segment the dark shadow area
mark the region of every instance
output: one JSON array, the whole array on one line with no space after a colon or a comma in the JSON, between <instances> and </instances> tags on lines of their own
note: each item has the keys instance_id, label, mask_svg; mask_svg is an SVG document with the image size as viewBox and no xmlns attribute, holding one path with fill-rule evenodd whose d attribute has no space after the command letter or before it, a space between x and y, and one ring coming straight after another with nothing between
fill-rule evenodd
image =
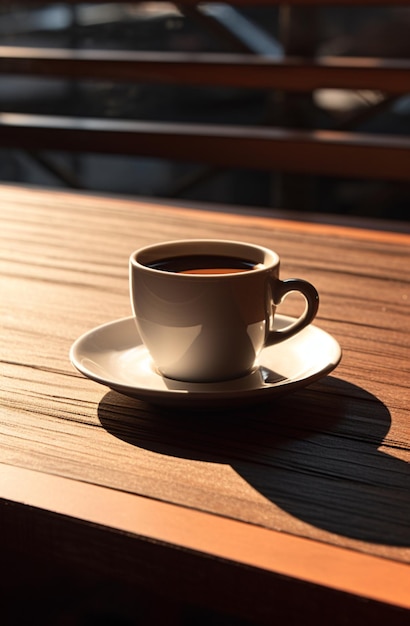
<instances>
[{"instance_id":1,"label":"dark shadow area","mask_svg":"<svg viewBox=\"0 0 410 626\"><path fill-rule=\"evenodd\" d=\"M202 412L162 410L111 391L105 395L99 406L99 418L103 427L114 436L132 445L166 455L231 465L237 473L265 497L292 515L308 523L331 532L361 540L391 545L410 545L410 469L406 463L378 450L390 427L390 414L386 406L374 396L359 387L333 377L328 377L306 389L263 405L245 407L223 412L212 410Z\"/></svg>"},{"instance_id":2,"label":"dark shadow area","mask_svg":"<svg viewBox=\"0 0 410 626\"><path fill-rule=\"evenodd\" d=\"M161 590L153 590L105 575L101 572L89 571L85 568L74 568L67 565L63 568L50 560L25 556L23 567L20 554L2 549L2 565L7 574L2 579L2 626L16 626L34 624L45 626L221 626L250 626L254 622L193 604L187 599L172 598ZM20 601L24 593L24 602Z\"/></svg>"}]
</instances>

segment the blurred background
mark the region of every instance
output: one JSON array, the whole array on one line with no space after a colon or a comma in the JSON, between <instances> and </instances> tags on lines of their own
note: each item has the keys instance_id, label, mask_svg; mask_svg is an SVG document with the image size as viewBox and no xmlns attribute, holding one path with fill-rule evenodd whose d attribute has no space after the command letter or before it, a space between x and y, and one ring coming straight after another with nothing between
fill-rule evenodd
<instances>
[{"instance_id":1,"label":"blurred background","mask_svg":"<svg viewBox=\"0 0 410 626\"><path fill-rule=\"evenodd\" d=\"M0 46L33 46L77 49L179 52L235 52L281 58L285 53L310 57L326 55L350 57L376 57L410 59L410 7L308 7L298 12L290 27L287 7L232 6L222 3L202 4L196 7L185 7L166 2L108 3L28 3L8 1L0 3ZM353 130L368 133L410 136L410 75L406 95L388 96L378 91L319 89L310 94L286 94L269 90L160 84L121 83L116 81L43 78L31 76L0 74L0 111L96 118L252 126L286 126L292 128L311 128ZM24 183L107 192L268 208L273 207L300 211L409 221L410 195L409 183L402 182L309 176L284 177L275 172L221 168L201 164L169 161L162 159L102 155L89 152L75 154L2 148L0 152L0 181Z\"/></svg>"}]
</instances>

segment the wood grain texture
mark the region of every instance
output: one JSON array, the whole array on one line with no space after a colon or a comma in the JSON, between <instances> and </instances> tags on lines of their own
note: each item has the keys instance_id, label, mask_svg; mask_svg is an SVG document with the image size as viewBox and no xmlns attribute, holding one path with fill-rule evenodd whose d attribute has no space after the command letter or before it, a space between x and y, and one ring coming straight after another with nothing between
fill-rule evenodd
<instances>
[{"instance_id":1,"label":"wood grain texture","mask_svg":"<svg viewBox=\"0 0 410 626\"><path fill-rule=\"evenodd\" d=\"M0 186L0 363L2 380L0 398L0 462L156 500L333 546L404 564L410 561L409 438L410 236L397 233L381 233L250 216L194 210L150 202L8 186ZM282 277L300 276L314 283L322 296L317 325L336 336L344 352L342 363L332 375L305 389L264 406L201 413L160 410L140 401L129 399L87 380L74 371L67 357L72 342L81 334L103 322L130 315L127 268L129 253L144 244L185 237L214 237L252 241L275 249L282 257ZM289 298L281 312L296 315L301 303Z\"/></svg>"}]
</instances>

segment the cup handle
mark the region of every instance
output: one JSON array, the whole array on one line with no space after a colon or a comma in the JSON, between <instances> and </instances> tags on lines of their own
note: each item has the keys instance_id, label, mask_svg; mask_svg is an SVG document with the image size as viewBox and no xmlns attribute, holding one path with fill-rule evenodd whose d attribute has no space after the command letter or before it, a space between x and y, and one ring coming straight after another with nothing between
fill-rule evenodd
<instances>
[{"instance_id":1,"label":"cup handle","mask_svg":"<svg viewBox=\"0 0 410 626\"><path fill-rule=\"evenodd\" d=\"M284 280L275 279L272 283L272 298L274 306L278 306L289 292L299 292L304 296L306 303L305 311L296 321L282 330L270 330L265 341L266 346L272 345L283 341L291 337L297 333L312 322L317 313L319 304L319 295L315 287L310 283L304 280L291 278Z\"/></svg>"}]
</instances>

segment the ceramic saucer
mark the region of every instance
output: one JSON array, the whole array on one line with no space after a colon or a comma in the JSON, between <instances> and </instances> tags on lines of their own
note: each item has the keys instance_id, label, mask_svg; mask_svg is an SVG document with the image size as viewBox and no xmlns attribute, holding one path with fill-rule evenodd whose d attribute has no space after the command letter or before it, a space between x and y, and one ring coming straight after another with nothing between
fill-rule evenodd
<instances>
[{"instance_id":1,"label":"ceramic saucer","mask_svg":"<svg viewBox=\"0 0 410 626\"><path fill-rule=\"evenodd\" d=\"M151 359L138 334L133 317L129 317L111 322L98 327L81 336L72 346L70 356L73 365L85 376L116 391L154 404L174 406L222 406L249 401L263 401L307 385L331 372L341 360L341 350L337 341L329 334L313 325L308 326L295 336L274 346L265 348L259 358L259 364L251 374L238 379L214 383L187 383L162 377L154 368ZM284 328L294 320L288 316L275 315L275 328Z\"/></svg>"}]
</instances>

